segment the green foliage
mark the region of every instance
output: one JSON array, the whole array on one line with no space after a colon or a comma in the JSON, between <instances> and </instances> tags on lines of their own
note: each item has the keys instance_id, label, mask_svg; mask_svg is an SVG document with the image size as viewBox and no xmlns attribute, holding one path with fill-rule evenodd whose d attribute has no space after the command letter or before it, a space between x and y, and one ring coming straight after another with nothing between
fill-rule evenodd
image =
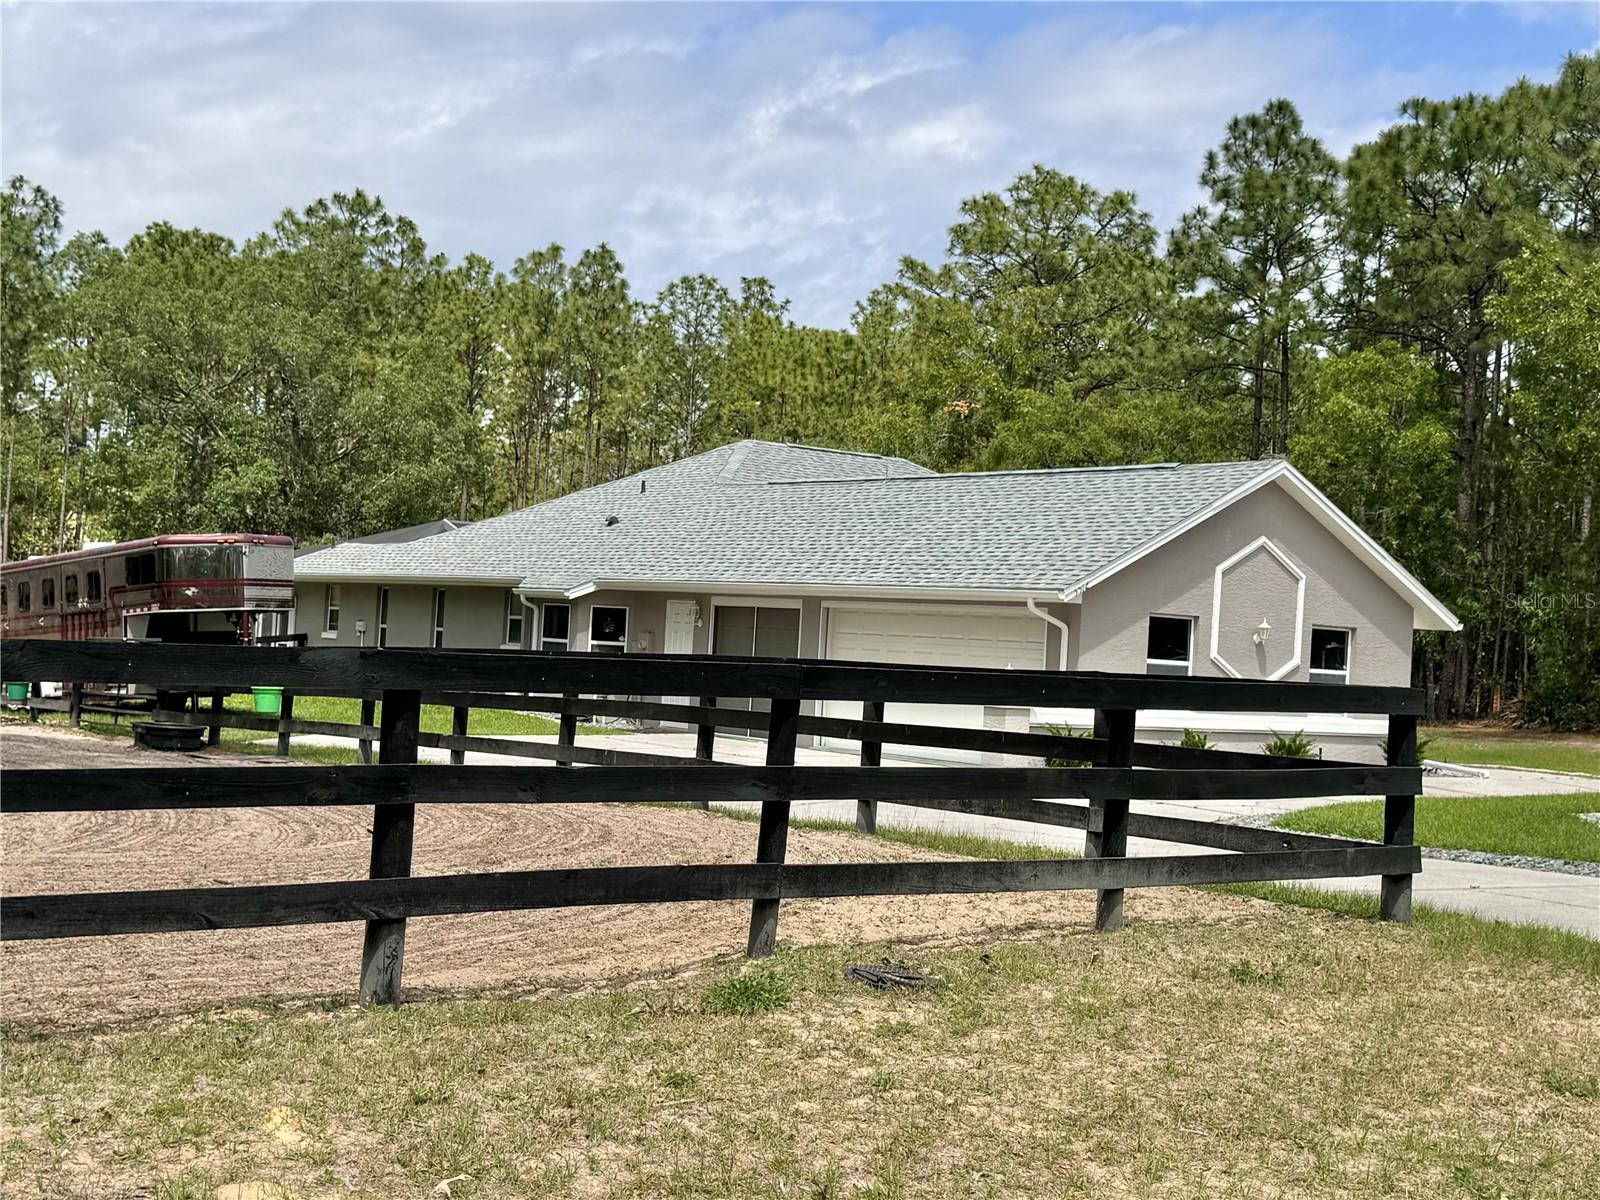
<instances>
[{"instance_id":1,"label":"green foliage","mask_svg":"<svg viewBox=\"0 0 1600 1200\"><path fill-rule=\"evenodd\" d=\"M1211 749L1211 742L1206 732L1185 728L1178 746L1189 749Z\"/></svg>"},{"instance_id":2,"label":"green foliage","mask_svg":"<svg viewBox=\"0 0 1600 1200\"><path fill-rule=\"evenodd\" d=\"M1263 753L1274 756L1296 758L1309 758L1318 756L1313 742L1301 731L1285 734L1272 731L1272 736L1261 748Z\"/></svg>"},{"instance_id":3,"label":"green foliage","mask_svg":"<svg viewBox=\"0 0 1600 1200\"><path fill-rule=\"evenodd\" d=\"M165 530L249 527L318 542L442 517L488 517L744 437L789 440L900 455L940 469L1055 468L1284 454L1466 621L1461 635L1423 634L1413 661L1435 718L1517 710L1526 719L1563 727L1600 725L1600 534L1594 515L1600 435L1600 55L1570 57L1554 84L1517 83L1499 95L1406 100L1396 121L1338 163L1284 98L1232 119L1198 167L1201 201L1162 242L1136 197L1038 165L960 204L940 261L903 260L895 276L860 301L847 330L801 326L768 279L685 275L638 299L612 248L535 247L504 270L472 253L453 263L430 251L417 225L360 190L316 200L243 243L157 221L118 247L91 233L62 242L62 205L41 185L16 177L0 193L0 430L7 557Z\"/></svg>"},{"instance_id":4,"label":"green foliage","mask_svg":"<svg viewBox=\"0 0 1600 1200\"><path fill-rule=\"evenodd\" d=\"M713 984L706 990L704 1003L707 1010L718 1015L753 1015L776 1010L787 1005L792 997L791 988L785 979L769 968L756 967Z\"/></svg>"},{"instance_id":5,"label":"green foliage","mask_svg":"<svg viewBox=\"0 0 1600 1200\"><path fill-rule=\"evenodd\" d=\"M1046 756L1045 766L1055 768L1088 767L1093 765L1090 761L1059 756ZM1089 731L1078 731L1068 724L1051 724L1044 727L1053 736L1066 738L1083 737L1089 736Z\"/></svg>"}]
</instances>

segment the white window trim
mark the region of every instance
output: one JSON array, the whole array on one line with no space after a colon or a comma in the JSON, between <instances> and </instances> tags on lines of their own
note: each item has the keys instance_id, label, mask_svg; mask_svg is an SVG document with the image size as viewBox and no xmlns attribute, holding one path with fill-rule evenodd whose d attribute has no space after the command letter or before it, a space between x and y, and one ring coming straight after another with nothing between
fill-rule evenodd
<instances>
[{"instance_id":1,"label":"white window trim","mask_svg":"<svg viewBox=\"0 0 1600 1200\"><path fill-rule=\"evenodd\" d=\"M375 617L375 645L379 648L386 648L388 629L388 607L390 599L390 587L379 587Z\"/></svg>"},{"instance_id":2,"label":"white window trim","mask_svg":"<svg viewBox=\"0 0 1600 1200\"><path fill-rule=\"evenodd\" d=\"M511 622L516 619L525 631L526 609L515 590L507 590L502 642L501 649L522 649L522 638L513 640L511 636Z\"/></svg>"},{"instance_id":3,"label":"white window trim","mask_svg":"<svg viewBox=\"0 0 1600 1200\"><path fill-rule=\"evenodd\" d=\"M443 648L444 636L444 626L441 609L445 607L444 600L447 589L443 588L435 588L432 595L430 617L431 628L430 647L435 648Z\"/></svg>"},{"instance_id":4,"label":"white window trim","mask_svg":"<svg viewBox=\"0 0 1600 1200\"><path fill-rule=\"evenodd\" d=\"M547 642L552 644L561 646L563 650L571 650L572 614L573 604L566 602L556 602L552 601L537 606L537 622L536 627L538 632L537 643L533 648L543 650ZM562 639L548 638L544 635L544 622L546 610L553 607L567 610L568 636Z\"/></svg>"},{"instance_id":5,"label":"white window trim","mask_svg":"<svg viewBox=\"0 0 1600 1200\"><path fill-rule=\"evenodd\" d=\"M1167 666L1183 666L1185 676L1192 676L1194 659L1197 620L1196 616L1164 613L1150 613L1147 617L1147 633L1146 674L1150 665ZM1183 621L1188 625L1188 657L1184 660L1158 659L1150 658L1148 654L1149 628L1148 622L1155 618Z\"/></svg>"},{"instance_id":6,"label":"white window trim","mask_svg":"<svg viewBox=\"0 0 1600 1200\"><path fill-rule=\"evenodd\" d=\"M1310 681L1327 683L1335 681L1346 685L1350 684L1354 655L1354 629L1341 626L1321 626L1313 625L1311 631L1313 639L1318 631L1336 632L1345 634L1345 650L1346 668L1341 671L1312 667L1308 668Z\"/></svg>"},{"instance_id":7,"label":"white window trim","mask_svg":"<svg viewBox=\"0 0 1600 1200\"><path fill-rule=\"evenodd\" d=\"M586 631L587 644L591 649L596 645L608 647L619 647L626 653L628 646L628 639L631 635L632 631L630 606L611 604L591 604L588 609L588 627ZM618 609L624 612L624 625L622 641L604 641L596 642L593 638L594 613L597 608ZM569 613L569 639L571 631Z\"/></svg>"},{"instance_id":8,"label":"white window trim","mask_svg":"<svg viewBox=\"0 0 1600 1200\"><path fill-rule=\"evenodd\" d=\"M324 584L324 618L321 637L327 640L337 640L339 636L338 624L341 623L342 617L340 598L340 585L335 583Z\"/></svg>"}]
</instances>

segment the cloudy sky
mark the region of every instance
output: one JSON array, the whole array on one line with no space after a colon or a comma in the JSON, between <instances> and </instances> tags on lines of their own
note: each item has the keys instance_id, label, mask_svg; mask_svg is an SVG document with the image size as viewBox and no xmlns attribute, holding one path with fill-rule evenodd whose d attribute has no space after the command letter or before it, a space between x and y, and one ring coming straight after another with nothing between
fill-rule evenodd
<instances>
[{"instance_id":1,"label":"cloudy sky","mask_svg":"<svg viewBox=\"0 0 1600 1200\"><path fill-rule=\"evenodd\" d=\"M605 239L617 249L641 295L686 272L769 275L803 321L844 324L857 298L891 276L902 253L937 258L960 198L1002 185L1037 160L1106 187L1132 187L1165 229L1195 198L1198 163L1230 117L1282 94L1297 102L1311 129L1339 153L1376 132L1405 96L1498 90L1521 76L1551 79L1565 53L1600 45L1600 3L877 5L192 4L48 4L4 3L1 168L39 182L63 198L70 228L97 228L119 242L157 218L244 237L318 196L362 186L417 221L431 246L454 257L475 249L502 265L552 240L575 250Z\"/></svg>"}]
</instances>

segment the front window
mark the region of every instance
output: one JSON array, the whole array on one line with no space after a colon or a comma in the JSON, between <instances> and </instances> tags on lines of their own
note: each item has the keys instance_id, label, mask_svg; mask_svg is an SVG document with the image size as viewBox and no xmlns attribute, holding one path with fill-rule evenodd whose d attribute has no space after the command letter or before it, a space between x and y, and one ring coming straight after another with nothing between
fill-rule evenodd
<instances>
[{"instance_id":1,"label":"front window","mask_svg":"<svg viewBox=\"0 0 1600 1200\"><path fill-rule=\"evenodd\" d=\"M570 606L565 604L556 604L548 603L543 606L542 616L540 648L547 651L566 651L570 644Z\"/></svg>"},{"instance_id":2,"label":"front window","mask_svg":"<svg viewBox=\"0 0 1600 1200\"><path fill-rule=\"evenodd\" d=\"M45 577L41 582L41 608L48 610L53 610L56 603L56 590L54 577Z\"/></svg>"},{"instance_id":3,"label":"front window","mask_svg":"<svg viewBox=\"0 0 1600 1200\"><path fill-rule=\"evenodd\" d=\"M103 595L102 575L99 569L87 571L86 580L86 588L87 600L92 603L100 601Z\"/></svg>"},{"instance_id":4,"label":"front window","mask_svg":"<svg viewBox=\"0 0 1600 1200\"><path fill-rule=\"evenodd\" d=\"M168 582L186 582L239 579L243 577L244 550L239 545L191 544L160 547L157 556L159 579Z\"/></svg>"},{"instance_id":5,"label":"front window","mask_svg":"<svg viewBox=\"0 0 1600 1200\"><path fill-rule=\"evenodd\" d=\"M625 649L627 633L628 609L624 607L595 606L590 609L590 651L605 653L622 653Z\"/></svg>"},{"instance_id":6,"label":"front window","mask_svg":"<svg viewBox=\"0 0 1600 1200\"><path fill-rule=\"evenodd\" d=\"M76 605L79 600L79 579L77 573L70 573L65 576L64 583L64 598L67 605Z\"/></svg>"},{"instance_id":7,"label":"front window","mask_svg":"<svg viewBox=\"0 0 1600 1200\"><path fill-rule=\"evenodd\" d=\"M433 608L433 633L432 644L434 648L442 648L444 644L445 604L446 593L445 589L436 589L434 593Z\"/></svg>"},{"instance_id":8,"label":"front window","mask_svg":"<svg viewBox=\"0 0 1600 1200\"><path fill-rule=\"evenodd\" d=\"M326 633L337 634L340 627L341 606L340 599L340 586L336 584L331 584L325 586L325 614L324 629Z\"/></svg>"},{"instance_id":9,"label":"front window","mask_svg":"<svg viewBox=\"0 0 1600 1200\"><path fill-rule=\"evenodd\" d=\"M1147 639L1147 674L1186 676L1191 674L1193 618L1153 615L1149 617Z\"/></svg>"},{"instance_id":10,"label":"front window","mask_svg":"<svg viewBox=\"0 0 1600 1200\"><path fill-rule=\"evenodd\" d=\"M1312 682L1335 683L1349 683L1351 630L1345 629L1319 628L1314 627L1311 636L1310 678Z\"/></svg>"},{"instance_id":11,"label":"front window","mask_svg":"<svg viewBox=\"0 0 1600 1200\"><path fill-rule=\"evenodd\" d=\"M509 590L506 595L504 637L503 642L506 646L522 647L524 627L523 604L515 592Z\"/></svg>"}]
</instances>

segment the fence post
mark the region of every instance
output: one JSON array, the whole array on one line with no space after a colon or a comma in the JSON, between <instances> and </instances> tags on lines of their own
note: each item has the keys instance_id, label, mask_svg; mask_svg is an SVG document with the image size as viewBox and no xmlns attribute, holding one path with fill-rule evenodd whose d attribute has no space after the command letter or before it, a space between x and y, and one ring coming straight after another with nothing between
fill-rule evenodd
<instances>
[{"instance_id":1,"label":"fence post","mask_svg":"<svg viewBox=\"0 0 1600 1200\"><path fill-rule=\"evenodd\" d=\"M25 701L27 718L30 723L38 722L40 709L34 705ZM42 698L42 683L34 680L29 686L29 698Z\"/></svg>"},{"instance_id":2,"label":"fence post","mask_svg":"<svg viewBox=\"0 0 1600 1200\"><path fill-rule=\"evenodd\" d=\"M452 720L452 736L465 737L468 731L469 708L462 706L454 706ZM451 748L449 761L451 765L465 765L465 749Z\"/></svg>"},{"instance_id":3,"label":"fence post","mask_svg":"<svg viewBox=\"0 0 1600 1200\"><path fill-rule=\"evenodd\" d=\"M81 716L82 697L80 684L69 684L68 701L68 723L70 728L80 728Z\"/></svg>"},{"instance_id":4,"label":"fence post","mask_svg":"<svg viewBox=\"0 0 1600 1200\"><path fill-rule=\"evenodd\" d=\"M1414 843L1415 795L1390 795L1385 797L1384 814L1384 844L1389 845L1410 845ZM1386 762L1392 766L1417 766L1417 735L1418 717L1409 715L1389 715ZM1413 876L1409 874L1381 876L1380 916L1383 920L1409 924L1412 914Z\"/></svg>"},{"instance_id":5,"label":"fence post","mask_svg":"<svg viewBox=\"0 0 1600 1200\"><path fill-rule=\"evenodd\" d=\"M1129 818L1129 799L1124 797L1091 800L1085 844L1084 858L1126 858ZM1135 732L1136 711L1126 709L1095 710L1094 737L1107 740L1106 768L1131 770ZM1101 933L1116 930L1124 924L1124 889L1100 889L1097 894L1095 929Z\"/></svg>"},{"instance_id":6,"label":"fence post","mask_svg":"<svg viewBox=\"0 0 1600 1200\"><path fill-rule=\"evenodd\" d=\"M877 830L878 802L874 800L858 800L855 827L859 832L876 834ZM863 739L860 745L860 765L864 767L881 767L882 753L882 742ZM882 701L863 701L863 721L882 723L886 704Z\"/></svg>"},{"instance_id":7,"label":"fence post","mask_svg":"<svg viewBox=\"0 0 1600 1200\"><path fill-rule=\"evenodd\" d=\"M771 766L790 766L794 765L800 702L797 698L777 698L772 701L767 742L766 765ZM781 863L785 860L789 821L790 801L763 802L758 830L756 861ZM774 950L780 900L775 898L753 900L747 951L748 957L755 958L769 956Z\"/></svg>"},{"instance_id":8,"label":"fence post","mask_svg":"<svg viewBox=\"0 0 1600 1200\"><path fill-rule=\"evenodd\" d=\"M285 690L280 698L280 711L276 755L287 758L291 751L291 725L293 714L293 694Z\"/></svg>"},{"instance_id":9,"label":"fence post","mask_svg":"<svg viewBox=\"0 0 1600 1200\"><path fill-rule=\"evenodd\" d=\"M698 761L710 762L714 761L714 750L716 727L713 722L702 722L697 726L695 756ZM703 799L691 801L692 808L709 812L709 802ZM699 702L702 707L715 707L717 702L716 697L700 697Z\"/></svg>"},{"instance_id":10,"label":"fence post","mask_svg":"<svg viewBox=\"0 0 1600 1200\"><path fill-rule=\"evenodd\" d=\"M400 1000L406 924L405 918L367 920L365 929L360 982L360 998L363 1005L398 1005ZM410 876L414 830L414 804L379 804L374 807L369 875L374 879ZM422 693L417 690L385 690L383 694L379 754L381 764L416 764Z\"/></svg>"},{"instance_id":11,"label":"fence post","mask_svg":"<svg viewBox=\"0 0 1600 1200\"><path fill-rule=\"evenodd\" d=\"M569 712L567 707L577 701L578 693L566 693L559 719L558 745L574 747L577 730L577 715L575 711ZM557 759L556 766L574 766L572 761Z\"/></svg>"},{"instance_id":12,"label":"fence post","mask_svg":"<svg viewBox=\"0 0 1600 1200\"><path fill-rule=\"evenodd\" d=\"M222 727L220 719L224 708L224 692L220 690L214 690L211 695L210 708L211 719L208 724L207 737L207 745L216 746L220 744Z\"/></svg>"},{"instance_id":13,"label":"fence post","mask_svg":"<svg viewBox=\"0 0 1600 1200\"><path fill-rule=\"evenodd\" d=\"M360 703L359 724L370 727L374 722L376 713L376 702L370 698L363 698ZM371 765L373 761L372 742L369 738L358 738L358 764L363 765Z\"/></svg>"}]
</instances>

